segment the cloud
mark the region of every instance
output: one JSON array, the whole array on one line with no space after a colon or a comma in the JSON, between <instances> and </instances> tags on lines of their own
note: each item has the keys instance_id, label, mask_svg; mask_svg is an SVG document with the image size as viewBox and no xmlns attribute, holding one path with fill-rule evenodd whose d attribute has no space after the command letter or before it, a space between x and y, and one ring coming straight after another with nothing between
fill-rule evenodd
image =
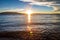
<instances>
[{"instance_id":1,"label":"cloud","mask_svg":"<svg viewBox=\"0 0 60 40\"><path fill-rule=\"evenodd\" d=\"M18 1L29 2L30 5L35 5L44 6L51 7L55 10L52 11L60 11L60 0L20 0Z\"/></svg>"},{"instance_id":2,"label":"cloud","mask_svg":"<svg viewBox=\"0 0 60 40\"><path fill-rule=\"evenodd\" d=\"M7 11L18 12L25 10L23 9L12 9L8 10L5 11Z\"/></svg>"},{"instance_id":3,"label":"cloud","mask_svg":"<svg viewBox=\"0 0 60 40\"><path fill-rule=\"evenodd\" d=\"M60 11L60 5L55 6L57 5L53 6L51 7L53 7L55 12Z\"/></svg>"},{"instance_id":4,"label":"cloud","mask_svg":"<svg viewBox=\"0 0 60 40\"><path fill-rule=\"evenodd\" d=\"M33 2L35 0L20 0L18 1L29 2Z\"/></svg>"},{"instance_id":5,"label":"cloud","mask_svg":"<svg viewBox=\"0 0 60 40\"><path fill-rule=\"evenodd\" d=\"M20 12L25 10L23 9L7 9L3 11L1 12Z\"/></svg>"}]
</instances>

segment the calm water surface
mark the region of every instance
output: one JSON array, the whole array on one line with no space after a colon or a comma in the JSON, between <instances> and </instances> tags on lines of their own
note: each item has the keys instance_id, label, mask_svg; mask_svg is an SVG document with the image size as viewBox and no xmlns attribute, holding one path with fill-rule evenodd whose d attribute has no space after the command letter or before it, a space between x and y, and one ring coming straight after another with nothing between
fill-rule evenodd
<instances>
[{"instance_id":1,"label":"calm water surface","mask_svg":"<svg viewBox=\"0 0 60 40\"><path fill-rule=\"evenodd\" d=\"M26 31L26 28L27 26L23 24L27 24L27 19L26 15L0 15L0 31ZM60 24L59 26L60 20L60 15L32 15L31 18L31 23L36 23L37 25L30 25L30 28L31 26L34 31L34 29L39 31L39 30L44 29L48 29L46 30L50 29L53 30L51 29L56 30L56 28L59 32L60 30ZM40 23L41 24L42 23L46 23L42 25L39 25ZM39 28L40 28L41 29L39 29Z\"/></svg>"}]
</instances>

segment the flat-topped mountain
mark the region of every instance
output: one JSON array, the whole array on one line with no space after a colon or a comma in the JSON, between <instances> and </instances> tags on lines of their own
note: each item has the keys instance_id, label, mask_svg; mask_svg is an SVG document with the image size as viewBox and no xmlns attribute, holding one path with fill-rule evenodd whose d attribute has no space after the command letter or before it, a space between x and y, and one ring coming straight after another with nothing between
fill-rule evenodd
<instances>
[{"instance_id":1,"label":"flat-topped mountain","mask_svg":"<svg viewBox=\"0 0 60 40\"><path fill-rule=\"evenodd\" d=\"M1 13L0 14L0 15L4 15L2 14L7 15L23 15L24 13L12 12L3 12Z\"/></svg>"},{"instance_id":2,"label":"flat-topped mountain","mask_svg":"<svg viewBox=\"0 0 60 40\"><path fill-rule=\"evenodd\" d=\"M27 13L23 13L13 12L3 12L1 13L0 14L0 15L4 15L2 14L7 15L23 15ZM60 15L59 13L33 13L31 14L38 15L51 15L49 14L54 15L55 14L56 15Z\"/></svg>"}]
</instances>

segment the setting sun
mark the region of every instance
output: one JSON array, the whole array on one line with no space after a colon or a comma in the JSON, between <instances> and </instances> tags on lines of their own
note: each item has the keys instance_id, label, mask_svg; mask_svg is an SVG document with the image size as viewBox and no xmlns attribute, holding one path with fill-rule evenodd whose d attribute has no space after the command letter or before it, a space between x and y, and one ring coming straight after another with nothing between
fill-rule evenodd
<instances>
[{"instance_id":1,"label":"setting sun","mask_svg":"<svg viewBox=\"0 0 60 40\"><path fill-rule=\"evenodd\" d=\"M25 12L29 15L33 13L31 12L33 11L29 10Z\"/></svg>"}]
</instances>

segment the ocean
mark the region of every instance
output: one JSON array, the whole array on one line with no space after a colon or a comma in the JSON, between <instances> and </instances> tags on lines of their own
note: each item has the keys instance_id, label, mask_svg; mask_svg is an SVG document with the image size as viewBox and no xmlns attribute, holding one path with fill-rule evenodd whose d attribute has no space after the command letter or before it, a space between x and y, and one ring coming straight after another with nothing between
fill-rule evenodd
<instances>
[{"instance_id":1,"label":"ocean","mask_svg":"<svg viewBox=\"0 0 60 40\"><path fill-rule=\"evenodd\" d=\"M39 14L39 15L38 14L35 14L35 15L31 15L31 19L30 20L31 20L31 23L30 24L28 23L28 19L27 18L28 18L27 15L0 15L0 32L14 32L14 31L27 31L27 26L31 27L31 29L33 33L35 32L35 33L45 33L45 34L49 34L49 33L59 33L54 36L58 35L58 37L56 39L60 39L60 38L58 38L60 34L60 15L59 14ZM54 35L54 34L53 34ZM55 39L55 38L54 38Z\"/></svg>"}]
</instances>

